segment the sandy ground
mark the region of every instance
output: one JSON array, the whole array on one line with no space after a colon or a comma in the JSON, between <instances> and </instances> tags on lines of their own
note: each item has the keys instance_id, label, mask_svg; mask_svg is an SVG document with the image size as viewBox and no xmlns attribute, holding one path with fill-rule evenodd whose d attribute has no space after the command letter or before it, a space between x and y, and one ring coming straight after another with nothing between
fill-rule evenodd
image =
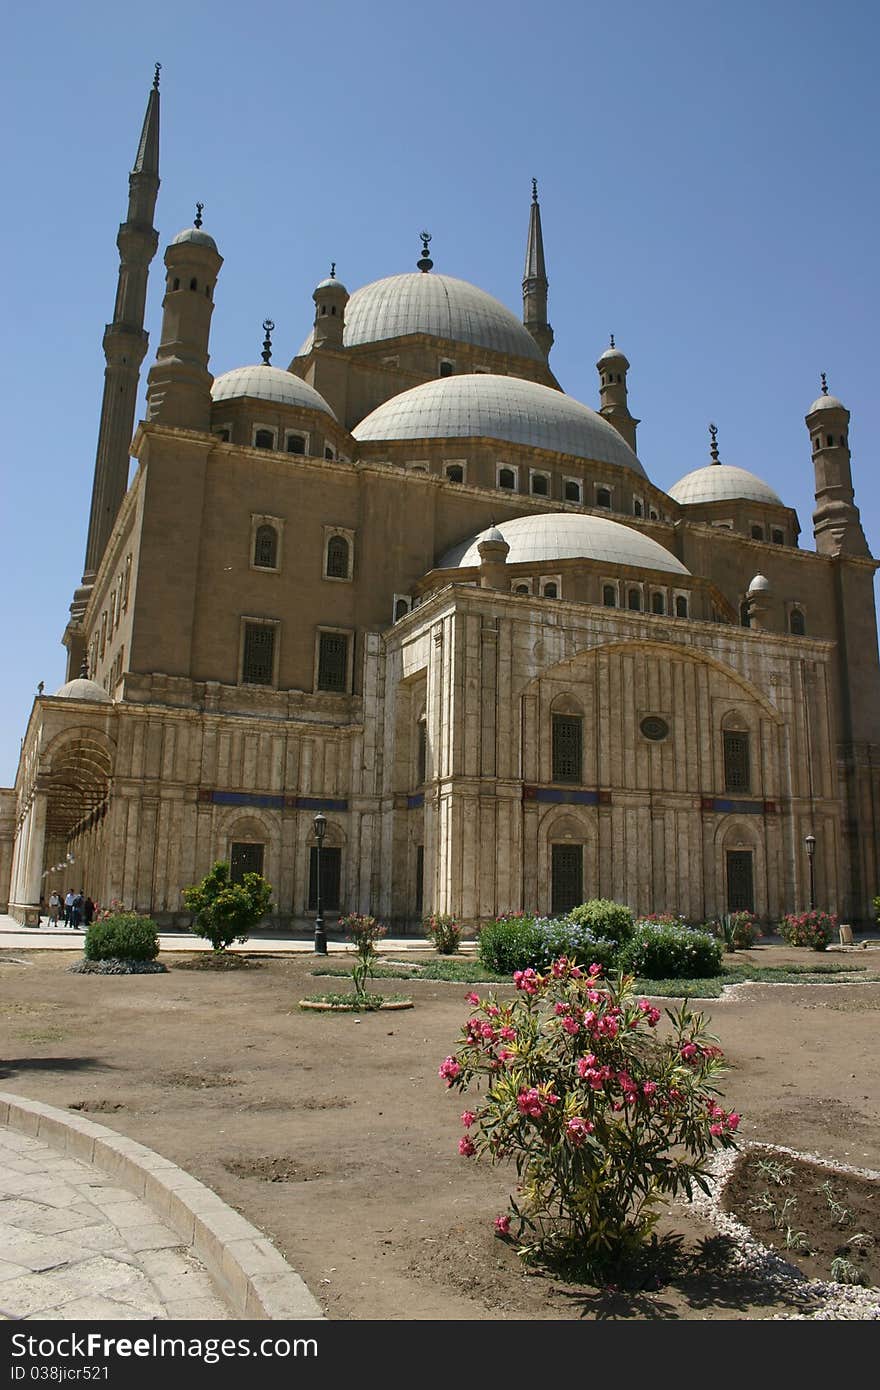
<instances>
[{"instance_id":1,"label":"sandy ground","mask_svg":"<svg viewBox=\"0 0 880 1390\"><path fill-rule=\"evenodd\" d=\"M468 985L382 980L383 993L412 995L415 1009L361 1015L301 1013L297 1000L322 989L346 989L345 982L314 980L311 956L262 959L254 968L226 973L177 969L188 956L162 954L169 973L149 976L71 975L69 952L9 950L0 953L0 1087L85 1114L148 1145L196 1175L269 1235L306 1280L331 1318L392 1320L580 1317L763 1318L786 1313L786 1301L719 1265L715 1247L699 1245L715 1231L680 1205L663 1217L662 1232L683 1238L678 1257L635 1293L573 1286L544 1273L525 1273L513 1250L493 1236L492 1219L505 1209L514 1174L459 1157L461 1095L445 1091L436 1069L458 1040ZM860 1167L880 1169L880 1087L876 1045L880 1006L880 983L811 986L744 985L704 1005L732 1068L724 1086L726 1103L743 1113L741 1135ZM763 965L805 960L807 953L768 946L750 954Z\"/></svg>"}]
</instances>

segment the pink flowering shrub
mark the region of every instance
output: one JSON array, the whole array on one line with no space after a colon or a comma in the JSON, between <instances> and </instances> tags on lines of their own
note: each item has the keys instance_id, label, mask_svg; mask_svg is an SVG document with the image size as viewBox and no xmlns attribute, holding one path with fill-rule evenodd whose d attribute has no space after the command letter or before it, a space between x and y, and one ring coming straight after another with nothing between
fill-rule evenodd
<instances>
[{"instance_id":1,"label":"pink flowering shrub","mask_svg":"<svg viewBox=\"0 0 880 1390\"><path fill-rule=\"evenodd\" d=\"M837 915L814 909L806 912L785 915L780 922L780 933L788 945L808 947L818 951L824 951L839 929Z\"/></svg>"},{"instance_id":2,"label":"pink flowering shrub","mask_svg":"<svg viewBox=\"0 0 880 1390\"><path fill-rule=\"evenodd\" d=\"M518 995L509 1003L471 993L467 998L472 1007L455 1054L446 1058L438 1071L448 1088L482 1091L460 1118L467 1133L458 1148L464 1157L487 1156L494 1162L513 1159L518 1175L517 1197L510 1200L510 1214L496 1218L495 1230L506 1237L515 1221L520 1256L561 1258L600 1268L623 1259L645 1240L658 1219L660 1202L682 1191L690 1196L695 1185L707 1191L706 1160L713 1149L733 1147L740 1116L720 1105L716 1081L724 1069L721 1050L705 1029L703 1016L683 1007L667 1014L671 1027L658 1037L659 1010L635 993L632 975L605 981L597 964L584 971L562 957L543 974L529 968L514 975Z\"/></svg>"},{"instance_id":3,"label":"pink flowering shrub","mask_svg":"<svg viewBox=\"0 0 880 1390\"><path fill-rule=\"evenodd\" d=\"M364 995L367 975L373 978L375 964L378 958L377 941L386 935L387 928L371 915L358 913L350 913L338 919L338 924L345 932L348 939L355 946L355 963L352 969L352 979L356 995Z\"/></svg>"}]
</instances>

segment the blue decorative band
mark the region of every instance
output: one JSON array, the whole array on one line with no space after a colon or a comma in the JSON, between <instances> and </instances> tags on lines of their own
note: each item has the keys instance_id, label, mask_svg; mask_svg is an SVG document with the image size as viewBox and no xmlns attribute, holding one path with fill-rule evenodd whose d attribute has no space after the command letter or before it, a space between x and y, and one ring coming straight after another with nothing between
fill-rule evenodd
<instances>
[{"instance_id":1,"label":"blue decorative band","mask_svg":"<svg viewBox=\"0 0 880 1390\"><path fill-rule=\"evenodd\" d=\"M407 809L416 809L421 808L424 804L424 793L420 792L407 796Z\"/></svg>"}]
</instances>

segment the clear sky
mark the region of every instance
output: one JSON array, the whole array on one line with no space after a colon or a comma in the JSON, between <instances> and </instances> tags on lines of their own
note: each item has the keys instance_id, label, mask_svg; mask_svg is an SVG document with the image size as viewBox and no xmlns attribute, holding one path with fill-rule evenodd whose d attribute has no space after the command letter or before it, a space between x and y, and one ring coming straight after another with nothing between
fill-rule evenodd
<instances>
[{"instance_id":1,"label":"clear sky","mask_svg":"<svg viewBox=\"0 0 880 1390\"><path fill-rule=\"evenodd\" d=\"M531 176L539 178L555 344L550 361L565 391L597 407L596 359L612 332L630 360L630 407L640 419L639 455L652 481L664 488L708 460L708 421L718 422L721 457L761 475L800 513L802 546L812 548L813 477L804 416L826 371L831 389L850 409L856 499L873 553L880 554L878 352L878 171L880 7L868 0L836 6L811 0L582 1L446 0L442 6L390 0L264 0L259 4L33 0L7 9L1 110L6 215L2 220L2 488L7 656L0 692L0 785L10 785L38 680L51 692L65 679L61 634L83 563L103 371L102 330L112 313L118 263L115 242L155 60L163 62L159 245L148 294L149 365L161 325L162 246L192 219L196 199L225 259L216 294L211 347L214 372L259 360L264 316L275 320L275 363L285 366L310 329L313 287L334 261L348 289L416 266L421 228L430 229L435 270L475 282L519 313Z\"/></svg>"}]
</instances>

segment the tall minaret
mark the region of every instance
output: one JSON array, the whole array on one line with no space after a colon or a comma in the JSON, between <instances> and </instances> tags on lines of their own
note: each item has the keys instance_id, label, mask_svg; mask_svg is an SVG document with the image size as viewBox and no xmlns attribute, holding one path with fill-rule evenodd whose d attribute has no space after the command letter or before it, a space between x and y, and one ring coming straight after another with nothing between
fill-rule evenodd
<instances>
[{"instance_id":1,"label":"tall minaret","mask_svg":"<svg viewBox=\"0 0 880 1390\"><path fill-rule=\"evenodd\" d=\"M157 63L134 165L129 177L128 214L117 235L120 264L113 321L106 326L103 338L106 366L82 587L76 591L71 611L74 622L84 612L91 587L128 484L129 450L133 433L140 369L149 341L144 325L148 271L158 245L158 233L152 226L159 184L159 74L161 65Z\"/></svg>"},{"instance_id":2,"label":"tall minaret","mask_svg":"<svg viewBox=\"0 0 880 1390\"><path fill-rule=\"evenodd\" d=\"M845 554L867 556L869 551L860 520L859 509L855 506L848 438L849 412L840 400L829 394L825 376L822 372L822 393L811 406L805 418L811 438L815 480L816 509L813 514L814 534L818 553L829 555Z\"/></svg>"},{"instance_id":3,"label":"tall minaret","mask_svg":"<svg viewBox=\"0 0 880 1390\"><path fill-rule=\"evenodd\" d=\"M523 323L547 358L554 341L553 331L547 320L548 280L546 274L540 208L537 191L537 181L532 179L532 198L522 291L523 295Z\"/></svg>"}]
</instances>

